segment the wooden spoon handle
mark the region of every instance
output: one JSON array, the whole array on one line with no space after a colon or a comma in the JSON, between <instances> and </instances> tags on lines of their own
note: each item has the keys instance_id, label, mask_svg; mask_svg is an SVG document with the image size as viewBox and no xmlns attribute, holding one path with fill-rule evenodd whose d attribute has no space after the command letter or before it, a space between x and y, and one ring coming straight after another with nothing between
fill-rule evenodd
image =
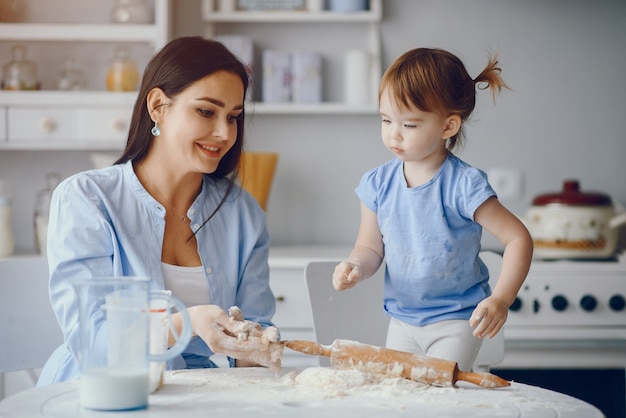
<instances>
[{"instance_id":1,"label":"wooden spoon handle","mask_svg":"<svg viewBox=\"0 0 626 418\"><path fill-rule=\"evenodd\" d=\"M489 388L507 387L510 386L510 382L490 373L483 373L465 372L458 370L456 376L456 381L460 380L469 382L482 387Z\"/></svg>"}]
</instances>

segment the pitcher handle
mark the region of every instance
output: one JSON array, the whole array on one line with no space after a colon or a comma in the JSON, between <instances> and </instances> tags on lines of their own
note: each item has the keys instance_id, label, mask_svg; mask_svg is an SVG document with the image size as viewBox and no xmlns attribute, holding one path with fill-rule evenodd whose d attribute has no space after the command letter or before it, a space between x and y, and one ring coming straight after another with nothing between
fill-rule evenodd
<instances>
[{"instance_id":1,"label":"pitcher handle","mask_svg":"<svg viewBox=\"0 0 626 418\"><path fill-rule=\"evenodd\" d=\"M149 361L167 361L181 354L187 346L192 336L192 330L191 321L185 304L179 299L170 293L159 291L152 291L150 297L152 299L159 299L168 303L167 313L171 331L176 340L175 344L162 353L149 354ZM170 305L174 306L181 315L182 321L182 329L179 336L172 324L171 317L171 312Z\"/></svg>"}]
</instances>

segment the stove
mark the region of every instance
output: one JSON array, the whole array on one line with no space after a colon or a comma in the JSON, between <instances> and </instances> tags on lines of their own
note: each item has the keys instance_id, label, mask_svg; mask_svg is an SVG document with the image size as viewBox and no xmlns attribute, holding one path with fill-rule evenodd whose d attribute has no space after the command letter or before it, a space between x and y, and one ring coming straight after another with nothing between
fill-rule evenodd
<instances>
[{"instance_id":1,"label":"stove","mask_svg":"<svg viewBox=\"0 0 626 418\"><path fill-rule=\"evenodd\" d=\"M527 278L510 310L507 326L507 335L511 337L533 337L550 339L556 337L587 338L611 338L626 339L626 254L622 254L619 258L603 261L571 261L567 260L547 261L534 260Z\"/></svg>"},{"instance_id":2,"label":"stove","mask_svg":"<svg viewBox=\"0 0 626 418\"><path fill-rule=\"evenodd\" d=\"M504 362L493 368L495 373L507 379L548 388L583 399L595 405L603 411L607 418L624 418L626 407L626 253L609 260L559 260L551 261L533 260L530 271L511 308L504 330L506 352Z\"/></svg>"}]
</instances>

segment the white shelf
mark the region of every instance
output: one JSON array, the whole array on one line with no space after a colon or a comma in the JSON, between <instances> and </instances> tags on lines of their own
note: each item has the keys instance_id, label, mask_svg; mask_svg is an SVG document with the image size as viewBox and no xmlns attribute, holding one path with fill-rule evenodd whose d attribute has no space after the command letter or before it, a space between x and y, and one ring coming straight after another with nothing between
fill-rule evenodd
<instances>
[{"instance_id":1,"label":"white shelf","mask_svg":"<svg viewBox=\"0 0 626 418\"><path fill-rule=\"evenodd\" d=\"M350 12L340 12L328 10L317 11L299 10L241 10L229 12L223 12L213 9L215 1L211 0L203 0L202 9L202 17L205 22L379 22L382 18L382 0L370 0L370 9L366 11Z\"/></svg>"},{"instance_id":2,"label":"white shelf","mask_svg":"<svg viewBox=\"0 0 626 418\"><path fill-rule=\"evenodd\" d=\"M0 23L0 41L25 41L94 42L139 42L151 44L155 50L165 45L169 37L169 20L170 4L169 0L155 0L154 6L154 23L148 24L111 24L55 23L36 23L32 22Z\"/></svg>"},{"instance_id":3,"label":"white shelf","mask_svg":"<svg viewBox=\"0 0 626 418\"><path fill-rule=\"evenodd\" d=\"M36 140L32 141L15 143L8 142L6 143L0 142L0 151L4 150L7 151L120 151L124 149L124 143L117 141L42 141Z\"/></svg>"},{"instance_id":4,"label":"white shelf","mask_svg":"<svg viewBox=\"0 0 626 418\"><path fill-rule=\"evenodd\" d=\"M56 24L30 23L2 23L0 27L0 39L4 41L82 41L86 42L105 41L142 42L154 43L159 38L157 26L145 24Z\"/></svg>"},{"instance_id":5,"label":"white shelf","mask_svg":"<svg viewBox=\"0 0 626 418\"><path fill-rule=\"evenodd\" d=\"M73 105L102 106L132 106L136 100L137 92L80 91L49 91L0 91L0 106L50 106ZM291 103L278 103L250 102L245 105L247 115L256 114L325 114L329 115L336 114L374 114L378 113L378 107L374 104L353 105L339 102L328 102L311 104Z\"/></svg>"},{"instance_id":6,"label":"white shelf","mask_svg":"<svg viewBox=\"0 0 626 418\"><path fill-rule=\"evenodd\" d=\"M382 73L381 65L380 22L382 18L382 0L370 0L370 9L366 11L352 12L293 10L282 10L252 11L240 10L225 12L213 9L216 1L210 0L203 0L202 15L205 26L205 36L209 38L219 35L221 30L228 34L228 25L276 23L271 26L271 31L283 31L279 24L284 23L309 23L334 25L339 24L351 23L363 25L365 47L371 56L370 73L370 103L355 105L340 102L341 97L330 97L324 102L313 104L305 104L293 102L283 103L276 103L256 102L246 108L247 114L272 115L343 115L378 114L378 107L375 99L379 80ZM264 36L256 32L251 28L242 31L251 35L257 41ZM237 27L242 30L241 25Z\"/></svg>"},{"instance_id":7,"label":"white shelf","mask_svg":"<svg viewBox=\"0 0 626 418\"><path fill-rule=\"evenodd\" d=\"M338 23L355 22L376 22L381 20L380 12L368 11L362 12L340 13L329 11L314 12L302 11L239 11L230 13L218 12L203 12L203 18L205 22L225 22L230 23L241 22L245 23L258 22L278 23L297 22L334 22Z\"/></svg>"},{"instance_id":8,"label":"white shelf","mask_svg":"<svg viewBox=\"0 0 626 418\"><path fill-rule=\"evenodd\" d=\"M137 96L137 92L119 92L97 91L65 91L41 90L39 91L0 91L0 106L53 106L53 107L65 105L108 106L133 106Z\"/></svg>"},{"instance_id":9,"label":"white shelf","mask_svg":"<svg viewBox=\"0 0 626 418\"><path fill-rule=\"evenodd\" d=\"M375 104L353 105L337 102L327 102L316 104L282 103L271 103L255 102L247 105L246 110L247 115L261 114L270 115L290 114L313 115L338 115L361 114L374 114L378 113L378 108Z\"/></svg>"}]
</instances>

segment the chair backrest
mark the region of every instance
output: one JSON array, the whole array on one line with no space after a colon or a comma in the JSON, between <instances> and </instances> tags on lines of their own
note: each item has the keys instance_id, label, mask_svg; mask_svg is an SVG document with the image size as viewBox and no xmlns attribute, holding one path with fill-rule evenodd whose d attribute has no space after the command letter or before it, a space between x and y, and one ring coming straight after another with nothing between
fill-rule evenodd
<instances>
[{"instance_id":1,"label":"chair backrest","mask_svg":"<svg viewBox=\"0 0 626 418\"><path fill-rule=\"evenodd\" d=\"M63 341L62 333L57 322L49 300L48 279L48 267L46 259L42 257L25 256L23 257L0 258L0 280L2 287L0 294L0 339L2 343L0 359L0 373L21 370L41 368L45 363L50 355Z\"/></svg>"},{"instance_id":2,"label":"chair backrest","mask_svg":"<svg viewBox=\"0 0 626 418\"><path fill-rule=\"evenodd\" d=\"M332 274L339 261L316 261L308 263L305 269L305 277L311 305L316 341L322 344L330 344L336 339L352 340L381 347L385 347L389 317L384 314L383 303L384 267L381 267L375 275L346 291L336 291L332 285ZM481 372L489 370L489 366L501 362L504 357L504 344L503 333L501 330L495 338L484 340L473 369ZM481 252L480 256L490 270L490 283L493 287L501 269L501 255L491 252ZM320 358L320 365L329 365L328 358Z\"/></svg>"}]
</instances>

